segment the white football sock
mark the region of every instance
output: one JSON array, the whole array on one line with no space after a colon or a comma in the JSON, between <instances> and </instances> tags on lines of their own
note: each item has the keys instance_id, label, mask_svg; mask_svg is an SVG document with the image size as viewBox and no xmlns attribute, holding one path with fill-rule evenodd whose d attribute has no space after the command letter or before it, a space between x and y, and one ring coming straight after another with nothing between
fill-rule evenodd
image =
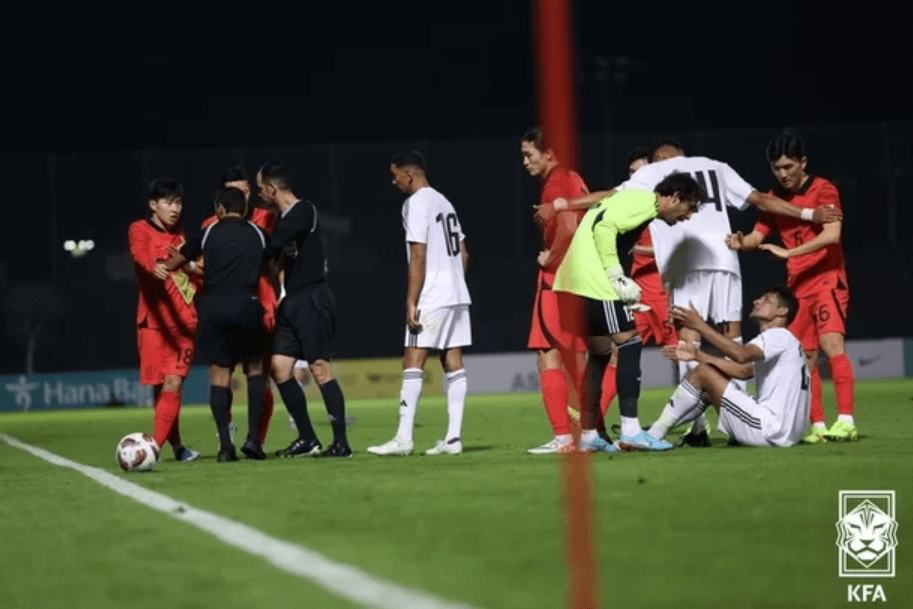
<instances>
[{"instance_id":1,"label":"white football sock","mask_svg":"<svg viewBox=\"0 0 913 609\"><path fill-rule=\"evenodd\" d=\"M555 439L559 441L558 442L562 444L566 444L572 441L572 435L570 434L561 434L563 435L559 435L555 436Z\"/></svg>"},{"instance_id":2,"label":"white football sock","mask_svg":"<svg viewBox=\"0 0 913 609\"><path fill-rule=\"evenodd\" d=\"M581 442L589 442L593 441L598 437L598 433L594 428L589 430L582 430L581 435Z\"/></svg>"},{"instance_id":3,"label":"white football sock","mask_svg":"<svg viewBox=\"0 0 913 609\"><path fill-rule=\"evenodd\" d=\"M624 417L620 417L621 425L621 434L629 437L633 437L642 432L642 427L639 421L639 417Z\"/></svg>"},{"instance_id":4,"label":"white football sock","mask_svg":"<svg viewBox=\"0 0 913 609\"><path fill-rule=\"evenodd\" d=\"M826 426L825 422L817 422L812 425L816 428L823 430L827 430L827 426ZM839 414L838 416L838 421L839 419Z\"/></svg>"},{"instance_id":5,"label":"white football sock","mask_svg":"<svg viewBox=\"0 0 913 609\"><path fill-rule=\"evenodd\" d=\"M853 415L847 414L838 414L838 421L840 421L851 425L855 425Z\"/></svg>"},{"instance_id":6,"label":"white football sock","mask_svg":"<svg viewBox=\"0 0 913 609\"><path fill-rule=\"evenodd\" d=\"M400 418L396 437L404 441L411 442L413 438L413 428L419 400L423 386L423 370L418 368L408 368L403 371L403 379L400 396Z\"/></svg>"},{"instance_id":7,"label":"white football sock","mask_svg":"<svg viewBox=\"0 0 913 609\"><path fill-rule=\"evenodd\" d=\"M671 427L693 420L703 413L703 406L700 392L686 380L681 382L672 395L659 418L651 427L648 433L656 439L662 439Z\"/></svg>"},{"instance_id":8,"label":"white football sock","mask_svg":"<svg viewBox=\"0 0 913 609\"><path fill-rule=\"evenodd\" d=\"M465 368L457 371L446 374L447 384L448 424L447 434L445 439L448 440L461 437L461 429L466 396L467 392L467 381Z\"/></svg>"}]
</instances>

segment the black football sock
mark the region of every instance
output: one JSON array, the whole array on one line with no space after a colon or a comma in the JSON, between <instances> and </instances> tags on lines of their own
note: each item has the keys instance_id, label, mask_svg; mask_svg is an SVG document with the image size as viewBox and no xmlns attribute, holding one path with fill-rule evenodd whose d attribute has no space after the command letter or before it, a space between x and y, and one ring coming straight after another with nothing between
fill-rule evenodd
<instances>
[{"instance_id":1,"label":"black football sock","mask_svg":"<svg viewBox=\"0 0 913 609\"><path fill-rule=\"evenodd\" d=\"M210 403L211 409L217 428L220 444L220 450L224 450L230 448L232 444L231 436L229 428L229 411L228 407L229 399L229 389L225 387L211 386L210 391Z\"/></svg>"},{"instance_id":2,"label":"black football sock","mask_svg":"<svg viewBox=\"0 0 913 609\"><path fill-rule=\"evenodd\" d=\"M247 440L258 444L260 422L262 418L264 408L266 387L265 380L263 375L249 376L247 380L248 404L248 433Z\"/></svg>"},{"instance_id":3,"label":"black football sock","mask_svg":"<svg viewBox=\"0 0 913 609\"><path fill-rule=\"evenodd\" d=\"M636 336L618 347L617 384L620 416L634 418L638 416L638 402L641 385L641 371L640 364L642 348L640 336Z\"/></svg>"},{"instance_id":4,"label":"black football sock","mask_svg":"<svg viewBox=\"0 0 913 609\"><path fill-rule=\"evenodd\" d=\"M282 383L276 383L288 411L295 423L299 434L299 438L306 440L315 440L316 436L311 423L307 409L305 396L302 388L294 377L293 377Z\"/></svg>"},{"instance_id":5,"label":"black football sock","mask_svg":"<svg viewBox=\"0 0 913 609\"><path fill-rule=\"evenodd\" d=\"M603 378L606 370L611 360L611 351L607 354L590 354L587 365L588 379L590 385L585 405L582 406L581 415L581 429L585 430L596 428L601 418L600 411Z\"/></svg>"},{"instance_id":6,"label":"black football sock","mask_svg":"<svg viewBox=\"0 0 913 609\"><path fill-rule=\"evenodd\" d=\"M329 414L334 437L334 443L345 446L349 445L348 444L346 432L345 401L340 387L336 379L334 379L324 384L319 386L325 405L326 409Z\"/></svg>"}]
</instances>

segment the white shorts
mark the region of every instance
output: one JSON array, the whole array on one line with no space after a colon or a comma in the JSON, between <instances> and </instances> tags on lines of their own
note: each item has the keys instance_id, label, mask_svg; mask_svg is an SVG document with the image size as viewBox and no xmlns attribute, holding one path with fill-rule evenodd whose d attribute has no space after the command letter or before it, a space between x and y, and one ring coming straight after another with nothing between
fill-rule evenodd
<instances>
[{"instance_id":1,"label":"white shorts","mask_svg":"<svg viewBox=\"0 0 913 609\"><path fill-rule=\"evenodd\" d=\"M690 302L704 319L714 323L742 321L742 281L738 275L725 271L693 271L686 274L671 284L671 304L688 308Z\"/></svg>"},{"instance_id":2,"label":"white shorts","mask_svg":"<svg viewBox=\"0 0 913 609\"><path fill-rule=\"evenodd\" d=\"M295 369L308 369L309 365L307 361L305 360L296 360L296 362L294 366Z\"/></svg>"},{"instance_id":3,"label":"white shorts","mask_svg":"<svg viewBox=\"0 0 913 609\"><path fill-rule=\"evenodd\" d=\"M420 312L419 323L423 326L420 333L412 333L407 326L405 333L405 347L441 350L472 345L469 305L456 305Z\"/></svg>"},{"instance_id":4,"label":"white shorts","mask_svg":"<svg viewBox=\"0 0 913 609\"><path fill-rule=\"evenodd\" d=\"M745 445L765 447L775 446L764 433L765 421L770 415L769 411L759 404L753 397L730 382L727 386L722 397L722 406L719 413L718 429L739 443Z\"/></svg>"}]
</instances>

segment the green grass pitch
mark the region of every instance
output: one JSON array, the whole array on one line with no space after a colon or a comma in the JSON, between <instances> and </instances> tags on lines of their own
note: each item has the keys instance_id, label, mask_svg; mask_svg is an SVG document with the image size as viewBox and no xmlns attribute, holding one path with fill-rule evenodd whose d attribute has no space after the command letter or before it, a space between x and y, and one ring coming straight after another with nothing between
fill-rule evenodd
<instances>
[{"instance_id":1,"label":"green grass pitch","mask_svg":"<svg viewBox=\"0 0 913 609\"><path fill-rule=\"evenodd\" d=\"M101 468L192 505L244 523L398 583L486 609L555 609L565 606L565 560L559 469L553 456L530 456L524 451L549 439L550 431L539 397L534 394L468 397L463 437L466 453L455 457L374 457L363 452L366 446L387 440L396 429L396 401L351 401L348 409L359 419L349 432L357 455L350 461L280 460L216 464L215 433L208 407L185 407L180 424L185 442L205 455L193 464L174 463L167 447L158 470L147 474L121 474L112 457L116 441L126 433L151 429L151 410L137 408L0 414L0 431L73 460ZM860 442L779 449L729 448L717 433L715 447L591 458L597 501L597 543L603 607L838 607L847 602L847 584L882 584L889 606L908 607L913 603L913 444L910 439L913 380L858 382L856 396ZM270 607L348 608L354 605L184 524L118 495L75 472L56 467L0 442L0 607L7 609L160 607L169 609ZM836 536L838 490L896 490L899 546L895 579L838 579ZM416 432L416 451L431 447L447 427L444 399L432 396L421 403ZM647 424L658 414L671 389L645 389L641 402L641 422ZM277 449L293 439L281 407L274 418L267 447ZM320 403L310 403L312 417L324 443L331 435ZM835 417L830 384L824 386L829 423ZM244 430L246 413L234 413Z\"/></svg>"}]
</instances>

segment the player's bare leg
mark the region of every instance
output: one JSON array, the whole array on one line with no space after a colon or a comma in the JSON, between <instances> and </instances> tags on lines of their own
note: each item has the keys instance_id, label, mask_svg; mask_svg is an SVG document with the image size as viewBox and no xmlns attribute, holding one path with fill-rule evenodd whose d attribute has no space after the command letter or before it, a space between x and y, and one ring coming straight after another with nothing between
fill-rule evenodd
<instances>
[{"instance_id":1,"label":"player's bare leg","mask_svg":"<svg viewBox=\"0 0 913 609\"><path fill-rule=\"evenodd\" d=\"M308 414L305 395L301 387L294 378L294 366L297 359L288 355L274 354L271 360L271 373L288 411L294 420L299 436L294 442L285 449L277 451L277 456L288 457L306 456L317 454L321 449L321 444L317 439Z\"/></svg>"},{"instance_id":2,"label":"player's bare leg","mask_svg":"<svg viewBox=\"0 0 913 609\"><path fill-rule=\"evenodd\" d=\"M838 408L838 421L823 435L830 440L856 440L858 436L854 419L854 372L850 361L846 354L844 336L837 332L831 332L820 335L819 342L822 350L828 359Z\"/></svg>"},{"instance_id":3,"label":"player's bare leg","mask_svg":"<svg viewBox=\"0 0 913 609\"><path fill-rule=\"evenodd\" d=\"M458 347L445 350L440 356L440 361L445 375L447 387L448 428L444 439L437 442L435 446L425 452L425 455L462 454L461 430L467 390L467 380L462 355L462 349Z\"/></svg>"},{"instance_id":4,"label":"player's bare leg","mask_svg":"<svg viewBox=\"0 0 913 609\"><path fill-rule=\"evenodd\" d=\"M377 455L392 455L403 456L410 455L414 448L413 433L414 423L423 387L423 370L428 357L428 349L416 347L405 347L403 362L403 381L401 387L399 409L399 422L396 434L391 440L383 444L368 447L366 452Z\"/></svg>"},{"instance_id":5,"label":"player's bare leg","mask_svg":"<svg viewBox=\"0 0 913 609\"><path fill-rule=\"evenodd\" d=\"M220 444L217 459L220 462L238 461L238 459L229 428L228 409L231 377L231 369L213 364L209 368L210 391L210 405L219 436Z\"/></svg>"},{"instance_id":6,"label":"player's bare leg","mask_svg":"<svg viewBox=\"0 0 913 609\"><path fill-rule=\"evenodd\" d=\"M346 428L345 402L342 390L332 372L331 363L323 359L316 359L309 363L312 376L320 391L330 420L334 438L333 442L327 450L319 456L325 457L352 457L352 452L348 443Z\"/></svg>"},{"instance_id":7,"label":"player's bare leg","mask_svg":"<svg viewBox=\"0 0 913 609\"><path fill-rule=\"evenodd\" d=\"M258 357L244 362L243 367L247 381L248 403L248 435L240 450L249 458L256 460L265 460L266 456L260 442L260 427L262 423L265 400L266 382L262 357Z\"/></svg>"}]
</instances>

